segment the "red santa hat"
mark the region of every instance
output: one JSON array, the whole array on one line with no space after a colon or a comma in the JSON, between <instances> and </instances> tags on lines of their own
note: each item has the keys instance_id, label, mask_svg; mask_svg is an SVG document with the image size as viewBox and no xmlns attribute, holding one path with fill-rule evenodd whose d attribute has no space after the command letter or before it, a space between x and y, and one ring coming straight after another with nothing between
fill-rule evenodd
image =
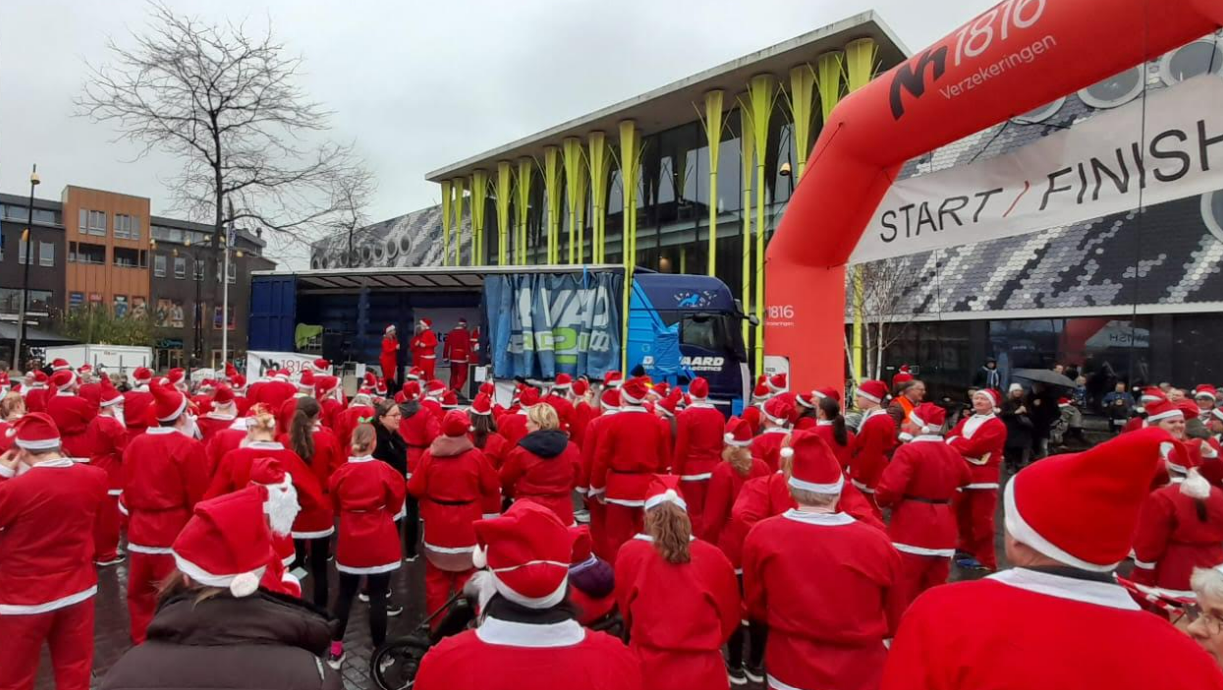
<instances>
[{"instance_id":1,"label":"red santa hat","mask_svg":"<svg viewBox=\"0 0 1223 690\"><path fill-rule=\"evenodd\" d=\"M458 437L466 435L471 429L471 420L465 412L455 409L447 412L443 418L441 426L441 430L444 435L448 437Z\"/></svg>"},{"instance_id":2,"label":"red santa hat","mask_svg":"<svg viewBox=\"0 0 1223 690\"><path fill-rule=\"evenodd\" d=\"M1022 470L1007 484L1004 495L1006 529L1012 538L1065 565L1097 572L1111 572L1129 554L1140 510L1150 491L1150 486L1161 460L1160 445L1173 439L1162 429L1148 428L1124 434L1083 452L1051 456Z\"/></svg>"},{"instance_id":3,"label":"red santa hat","mask_svg":"<svg viewBox=\"0 0 1223 690\"><path fill-rule=\"evenodd\" d=\"M840 494L844 484L844 473L834 454L825 442L813 432L799 430L790 436L787 446L780 450L780 456L791 459L791 475L787 483L793 488L820 494Z\"/></svg>"},{"instance_id":4,"label":"red santa hat","mask_svg":"<svg viewBox=\"0 0 1223 690\"><path fill-rule=\"evenodd\" d=\"M168 373L166 377L171 385L177 386L185 382L186 372L183 368L173 368Z\"/></svg>"},{"instance_id":5,"label":"red santa hat","mask_svg":"<svg viewBox=\"0 0 1223 690\"><path fill-rule=\"evenodd\" d=\"M1217 399L1217 392L1215 387L1209 384L1199 384L1194 390L1193 399L1204 398L1208 398L1213 401Z\"/></svg>"},{"instance_id":6,"label":"red santa hat","mask_svg":"<svg viewBox=\"0 0 1223 690\"><path fill-rule=\"evenodd\" d=\"M110 407L124 403L125 399L122 393L116 389L108 376L101 377L98 399L99 406L103 408Z\"/></svg>"},{"instance_id":7,"label":"red santa hat","mask_svg":"<svg viewBox=\"0 0 1223 690\"><path fill-rule=\"evenodd\" d=\"M57 358L52 361L51 366L53 372L57 372L63 370L70 370L71 366L65 359L61 358Z\"/></svg>"},{"instance_id":8,"label":"red santa hat","mask_svg":"<svg viewBox=\"0 0 1223 690\"><path fill-rule=\"evenodd\" d=\"M394 324L390 324L385 327L384 331L384 335L390 334L395 332L396 328Z\"/></svg>"},{"instance_id":9,"label":"red santa hat","mask_svg":"<svg viewBox=\"0 0 1223 690\"><path fill-rule=\"evenodd\" d=\"M491 381L486 381L480 385L478 392L489 396L490 398L495 396L496 388L495 384Z\"/></svg>"},{"instance_id":10,"label":"red santa hat","mask_svg":"<svg viewBox=\"0 0 1223 690\"><path fill-rule=\"evenodd\" d=\"M225 374L226 378L232 381L234 377L238 375L239 373L237 369L232 362L225 362Z\"/></svg>"},{"instance_id":11,"label":"red santa hat","mask_svg":"<svg viewBox=\"0 0 1223 690\"><path fill-rule=\"evenodd\" d=\"M178 419L187 408L188 398L172 386L162 384L160 381L154 381L150 389L154 399L154 415L158 422L169 422Z\"/></svg>"},{"instance_id":12,"label":"red santa hat","mask_svg":"<svg viewBox=\"0 0 1223 690\"><path fill-rule=\"evenodd\" d=\"M919 405L912 410L909 416L911 423L919 428L922 434L939 434L946 419L946 410L935 403L926 402Z\"/></svg>"},{"instance_id":13,"label":"red santa hat","mask_svg":"<svg viewBox=\"0 0 1223 690\"><path fill-rule=\"evenodd\" d=\"M593 558L593 542L589 526L585 525L569 527L569 533L572 540L572 547L570 565L576 566L591 562Z\"/></svg>"},{"instance_id":14,"label":"red santa hat","mask_svg":"<svg viewBox=\"0 0 1223 690\"><path fill-rule=\"evenodd\" d=\"M334 392L340 386L340 381L337 377L329 375L323 375L315 378L314 388L315 394L317 398L322 398Z\"/></svg>"},{"instance_id":15,"label":"red santa hat","mask_svg":"<svg viewBox=\"0 0 1223 690\"><path fill-rule=\"evenodd\" d=\"M329 374L331 370L331 362L324 358L317 358L312 363L313 369L316 374Z\"/></svg>"},{"instance_id":16,"label":"red santa hat","mask_svg":"<svg viewBox=\"0 0 1223 690\"><path fill-rule=\"evenodd\" d=\"M709 394L709 384L706 378L697 376L690 382L688 390L689 395L694 399L699 400L703 400L707 398Z\"/></svg>"},{"instance_id":17,"label":"red santa hat","mask_svg":"<svg viewBox=\"0 0 1223 690\"><path fill-rule=\"evenodd\" d=\"M601 407L606 410L618 410L621 406L621 394L619 390L614 388L608 388L603 390L600 396Z\"/></svg>"},{"instance_id":18,"label":"red santa hat","mask_svg":"<svg viewBox=\"0 0 1223 690\"><path fill-rule=\"evenodd\" d=\"M432 320L427 318L420 318L419 322L423 328L427 329L431 329L433 324Z\"/></svg>"},{"instance_id":19,"label":"red santa hat","mask_svg":"<svg viewBox=\"0 0 1223 690\"><path fill-rule=\"evenodd\" d=\"M839 403L841 399L841 395L839 391L831 387L824 387L826 388L814 389L813 394L816 399L830 398Z\"/></svg>"},{"instance_id":20,"label":"red santa hat","mask_svg":"<svg viewBox=\"0 0 1223 690\"><path fill-rule=\"evenodd\" d=\"M411 401L419 399L421 395L421 388L419 382L415 381L406 381L401 390L405 401Z\"/></svg>"},{"instance_id":21,"label":"red santa hat","mask_svg":"<svg viewBox=\"0 0 1223 690\"><path fill-rule=\"evenodd\" d=\"M752 402L758 404L767 401L771 396L771 392L767 384L767 382L761 381L754 388L752 396Z\"/></svg>"},{"instance_id":22,"label":"red santa hat","mask_svg":"<svg viewBox=\"0 0 1223 690\"><path fill-rule=\"evenodd\" d=\"M574 395L579 397L584 396L589 392L589 382L584 378L580 378L574 382L572 388Z\"/></svg>"},{"instance_id":23,"label":"red santa hat","mask_svg":"<svg viewBox=\"0 0 1223 690\"><path fill-rule=\"evenodd\" d=\"M60 445L60 433L55 423L49 415L39 412L26 414L14 422L6 432L9 437L15 437L15 444L22 449L34 451L57 449Z\"/></svg>"},{"instance_id":24,"label":"red santa hat","mask_svg":"<svg viewBox=\"0 0 1223 690\"><path fill-rule=\"evenodd\" d=\"M533 386L529 386L524 388L518 396L519 404L525 409L533 407L541 403L541 396L539 390Z\"/></svg>"},{"instance_id":25,"label":"red santa hat","mask_svg":"<svg viewBox=\"0 0 1223 690\"><path fill-rule=\"evenodd\" d=\"M893 387L897 386L902 383L910 381L914 378L907 364L902 364L899 368L897 373L893 376L892 381Z\"/></svg>"},{"instance_id":26,"label":"red santa hat","mask_svg":"<svg viewBox=\"0 0 1223 690\"><path fill-rule=\"evenodd\" d=\"M724 438L724 443L729 446L738 447L747 447L751 445L753 439L754 433L752 426L748 421L738 417L731 417L726 424Z\"/></svg>"},{"instance_id":27,"label":"red santa hat","mask_svg":"<svg viewBox=\"0 0 1223 690\"><path fill-rule=\"evenodd\" d=\"M456 393L452 390L447 390L442 397L441 406L444 409L453 410L457 410L458 406L458 398Z\"/></svg>"},{"instance_id":28,"label":"red santa hat","mask_svg":"<svg viewBox=\"0 0 1223 690\"><path fill-rule=\"evenodd\" d=\"M1066 397L1062 397L1058 399L1058 407L1061 408L1071 407L1073 403L1070 398Z\"/></svg>"},{"instance_id":29,"label":"red santa hat","mask_svg":"<svg viewBox=\"0 0 1223 690\"><path fill-rule=\"evenodd\" d=\"M237 374L230 378L231 387L235 390L243 390L247 384L247 380L245 376L241 374Z\"/></svg>"},{"instance_id":30,"label":"red santa hat","mask_svg":"<svg viewBox=\"0 0 1223 690\"><path fill-rule=\"evenodd\" d=\"M86 363L77 369L77 373L81 375L89 374L93 372L93 368L90 364Z\"/></svg>"},{"instance_id":31,"label":"red santa hat","mask_svg":"<svg viewBox=\"0 0 1223 690\"><path fill-rule=\"evenodd\" d=\"M1184 411L1174 403L1164 398L1155 401L1146 405L1147 416L1145 422L1146 426L1151 426L1162 420L1176 418L1184 418Z\"/></svg>"},{"instance_id":32,"label":"red santa hat","mask_svg":"<svg viewBox=\"0 0 1223 690\"><path fill-rule=\"evenodd\" d=\"M484 393L479 393L473 401L469 409L470 414L488 416L492 414L492 406L490 396Z\"/></svg>"},{"instance_id":33,"label":"red santa hat","mask_svg":"<svg viewBox=\"0 0 1223 690\"><path fill-rule=\"evenodd\" d=\"M60 369L54 371L50 378L50 384L60 391L66 390L76 383L77 377L75 373L69 369Z\"/></svg>"},{"instance_id":34,"label":"red santa hat","mask_svg":"<svg viewBox=\"0 0 1223 690\"><path fill-rule=\"evenodd\" d=\"M776 425L788 425L792 423L797 414L796 407L792 398L787 395L778 395L768 400L763 407L763 415L765 419Z\"/></svg>"},{"instance_id":35,"label":"red santa hat","mask_svg":"<svg viewBox=\"0 0 1223 690\"><path fill-rule=\"evenodd\" d=\"M274 556L270 533L264 514L264 505L268 498L268 489L255 485L195 505L194 514L173 542L172 551L178 570L200 584L211 587L228 588L233 596L241 598L255 594L268 563Z\"/></svg>"},{"instance_id":36,"label":"red santa hat","mask_svg":"<svg viewBox=\"0 0 1223 690\"><path fill-rule=\"evenodd\" d=\"M264 511L268 518L271 531L278 536L285 536L291 534L293 524L300 510L296 490L290 477L279 460L270 456L252 460L249 482L253 484L265 487L268 493L268 498L264 505Z\"/></svg>"},{"instance_id":37,"label":"red santa hat","mask_svg":"<svg viewBox=\"0 0 1223 690\"><path fill-rule=\"evenodd\" d=\"M561 373L556 376L554 383L553 388L563 390L571 389L573 385L573 380L571 375L565 373Z\"/></svg>"},{"instance_id":38,"label":"red santa hat","mask_svg":"<svg viewBox=\"0 0 1223 690\"><path fill-rule=\"evenodd\" d=\"M621 398L624 403L630 405L639 405L644 401L649 389L647 384L647 380L643 377L634 377L626 382L621 386Z\"/></svg>"},{"instance_id":39,"label":"red santa hat","mask_svg":"<svg viewBox=\"0 0 1223 690\"><path fill-rule=\"evenodd\" d=\"M881 404L888 394L888 387L884 382L876 380L866 380L861 382L857 390L856 394L865 399L876 404Z\"/></svg>"},{"instance_id":40,"label":"red santa hat","mask_svg":"<svg viewBox=\"0 0 1223 690\"><path fill-rule=\"evenodd\" d=\"M669 394L670 388L668 383L664 381L653 385L651 391L660 398L664 398Z\"/></svg>"},{"instance_id":41,"label":"red santa hat","mask_svg":"<svg viewBox=\"0 0 1223 690\"><path fill-rule=\"evenodd\" d=\"M422 368L418 367L411 367L407 373L405 377L409 380L414 380L419 381L424 379L424 372Z\"/></svg>"},{"instance_id":42,"label":"red santa hat","mask_svg":"<svg viewBox=\"0 0 1223 690\"><path fill-rule=\"evenodd\" d=\"M680 488L680 477L676 475L654 475L648 486L645 498L644 509L649 510L665 503L670 503L677 506L686 511L687 505L683 498Z\"/></svg>"},{"instance_id":43,"label":"red santa hat","mask_svg":"<svg viewBox=\"0 0 1223 690\"><path fill-rule=\"evenodd\" d=\"M788 386L788 379L786 373L778 373L773 375L766 380L767 388L774 393L778 393L787 390Z\"/></svg>"},{"instance_id":44,"label":"red santa hat","mask_svg":"<svg viewBox=\"0 0 1223 690\"><path fill-rule=\"evenodd\" d=\"M444 395L447 389L446 385L441 380L433 379L426 384L425 393L428 397L440 398Z\"/></svg>"},{"instance_id":45,"label":"red santa hat","mask_svg":"<svg viewBox=\"0 0 1223 690\"><path fill-rule=\"evenodd\" d=\"M316 379L313 371L305 368L299 375L298 385L299 389L313 393Z\"/></svg>"},{"instance_id":46,"label":"red santa hat","mask_svg":"<svg viewBox=\"0 0 1223 690\"><path fill-rule=\"evenodd\" d=\"M1200 416L1201 411L1200 409L1193 400L1183 399L1176 402L1176 406L1180 409L1187 420L1191 419L1195 419Z\"/></svg>"},{"instance_id":47,"label":"red santa hat","mask_svg":"<svg viewBox=\"0 0 1223 690\"><path fill-rule=\"evenodd\" d=\"M233 404L236 398L231 387L225 385L221 385L217 387L212 396L212 401L214 406Z\"/></svg>"},{"instance_id":48,"label":"red santa hat","mask_svg":"<svg viewBox=\"0 0 1223 690\"><path fill-rule=\"evenodd\" d=\"M605 373L603 380L603 385L606 387L620 387L623 383L623 376L621 372L613 370Z\"/></svg>"},{"instance_id":49,"label":"red santa hat","mask_svg":"<svg viewBox=\"0 0 1223 690\"><path fill-rule=\"evenodd\" d=\"M741 418L750 425L754 436L759 431L761 424L761 409L753 406L744 408L741 414Z\"/></svg>"},{"instance_id":50,"label":"red santa hat","mask_svg":"<svg viewBox=\"0 0 1223 690\"><path fill-rule=\"evenodd\" d=\"M515 604L533 609L548 609L562 602L566 594L570 561L572 556L572 543L567 529L551 509L530 501L518 501L498 518L474 522L478 547L472 557L476 568L489 568L496 591Z\"/></svg>"},{"instance_id":51,"label":"red santa hat","mask_svg":"<svg viewBox=\"0 0 1223 690\"><path fill-rule=\"evenodd\" d=\"M682 393L677 388L674 392L680 395L671 394L656 403L655 409L661 411L664 417L674 418L676 414Z\"/></svg>"},{"instance_id":52,"label":"red santa hat","mask_svg":"<svg viewBox=\"0 0 1223 690\"><path fill-rule=\"evenodd\" d=\"M798 394L795 398L796 404L800 407L808 409L816 409L818 399L814 393L809 394Z\"/></svg>"},{"instance_id":53,"label":"red santa hat","mask_svg":"<svg viewBox=\"0 0 1223 690\"><path fill-rule=\"evenodd\" d=\"M1141 391L1140 402L1144 405L1166 399L1166 395L1161 389L1156 386L1148 386Z\"/></svg>"},{"instance_id":54,"label":"red santa hat","mask_svg":"<svg viewBox=\"0 0 1223 690\"><path fill-rule=\"evenodd\" d=\"M33 380L32 387L46 387L49 381L49 377L45 372L38 370L33 373Z\"/></svg>"},{"instance_id":55,"label":"red santa hat","mask_svg":"<svg viewBox=\"0 0 1223 690\"><path fill-rule=\"evenodd\" d=\"M992 408L996 412L998 411L1002 403L1002 394L998 390L991 388L985 388L977 391L974 395L984 395L988 397L991 403Z\"/></svg>"}]
</instances>

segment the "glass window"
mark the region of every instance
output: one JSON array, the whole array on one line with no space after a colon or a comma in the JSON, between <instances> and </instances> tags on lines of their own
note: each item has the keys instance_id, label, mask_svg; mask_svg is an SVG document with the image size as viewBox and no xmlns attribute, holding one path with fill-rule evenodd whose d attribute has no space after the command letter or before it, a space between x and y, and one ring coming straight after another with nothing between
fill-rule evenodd
<instances>
[{"instance_id":1,"label":"glass window","mask_svg":"<svg viewBox=\"0 0 1223 690\"><path fill-rule=\"evenodd\" d=\"M29 296L28 311L43 315L49 314L54 293L48 290L29 290Z\"/></svg>"},{"instance_id":2,"label":"glass window","mask_svg":"<svg viewBox=\"0 0 1223 690\"><path fill-rule=\"evenodd\" d=\"M70 292L69 299L69 309L74 310L82 308L85 302L85 296L83 292Z\"/></svg>"},{"instance_id":3,"label":"glass window","mask_svg":"<svg viewBox=\"0 0 1223 690\"><path fill-rule=\"evenodd\" d=\"M55 258L55 243L39 241L39 265L45 267L50 267L54 266Z\"/></svg>"},{"instance_id":4,"label":"glass window","mask_svg":"<svg viewBox=\"0 0 1223 690\"><path fill-rule=\"evenodd\" d=\"M1088 105L1095 108L1111 108L1125 104L1142 92L1146 74L1146 63L1109 77L1079 91L1079 98Z\"/></svg>"},{"instance_id":5,"label":"glass window","mask_svg":"<svg viewBox=\"0 0 1223 690\"><path fill-rule=\"evenodd\" d=\"M162 254L156 254L154 257L154 273L155 277L160 277L164 278L166 276L167 266L167 257Z\"/></svg>"},{"instance_id":6,"label":"glass window","mask_svg":"<svg viewBox=\"0 0 1223 690\"><path fill-rule=\"evenodd\" d=\"M131 215L120 214L116 214L114 220L114 237L117 239L139 240L141 236L140 227L140 217Z\"/></svg>"},{"instance_id":7,"label":"glass window","mask_svg":"<svg viewBox=\"0 0 1223 690\"><path fill-rule=\"evenodd\" d=\"M145 259L141 258L144 252L133 248L115 247L113 250L115 266L125 268L143 268Z\"/></svg>"},{"instance_id":8,"label":"glass window","mask_svg":"<svg viewBox=\"0 0 1223 690\"><path fill-rule=\"evenodd\" d=\"M174 257L174 277L177 279L184 279L186 276L186 257Z\"/></svg>"},{"instance_id":9,"label":"glass window","mask_svg":"<svg viewBox=\"0 0 1223 690\"><path fill-rule=\"evenodd\" d=\"M34 211L34 223L50 225L60 225L58 212L51 210L35 208Z\"/></svg>"},{"instance_id":10,"label":"glass window","mask_svg":"<svg viewBox=\"0 0 1223 690\"><path fill-rule=\"evenodd\" d=\"M1165 55L1161 61L1160 70L1162 80L1170 86L1198 75L1213 73L1217 74L1223 71L1223 52L1214 40L1208 38L1184 45Z\"/></svg>"},{"instance_id":11,"label":"glass window","mask_svg":"<svg viewBox=\"0 0 1223 690\"><path fill-rule=\"evenodd\" d=\"M18 264L24 264L28 263L28 240L22 239L19 242Z\"/></svg>"},{"instance_id":12,"label":"glass window","mask_svg":"<svg viewBox=\"0 0 1223 690\"><path fill-rule=\"evenodd\" d=\"M79 209L79 232L82 234L87 234L99 236L105 236L107 231L106 218L105 212L85 209Z\"/></svg>"},{"instance_id":13,"label":"glass window","mask_svg":"<svg viewBox=\"0 0 1223 690\"><path fill-rule=\"evenodd\" d=\"M70 244L70 261L87 264L104 265L106 261L106 247L102 245L93 244L81 242Z\"/></svg>"}]
</instances>

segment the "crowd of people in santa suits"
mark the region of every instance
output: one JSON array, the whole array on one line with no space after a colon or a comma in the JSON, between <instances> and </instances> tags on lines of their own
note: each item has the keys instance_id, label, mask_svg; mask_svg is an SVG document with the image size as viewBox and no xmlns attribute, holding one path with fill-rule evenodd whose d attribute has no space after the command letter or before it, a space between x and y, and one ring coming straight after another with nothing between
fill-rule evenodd
<instances>
[{"instance_id":1,"label":"crowd of people in santa suits","mask_svg":"<svg viewBox=\"0 0 1223 690\"><path fill-rule=\"evenodd\" d=\"M371 374L349 400L324 359L297 375L278 369L250 385L235 371L190 391L181 369L162 376L138 369L133 390L120 394L109 379L59 363L45 382L34 374L3 397L0 442L0 688L31 688L45 642L60 690L89 688L97 569L128 559L126 594L133 647L109 670L100 687L338 688L347 623L356 600L368 600L370 635L378 646L401 601L420 592L390 592L391 574L423 555L425 609L435 612L457 591L476 603L479 626L434 645L421 662L416 688L727 688L753 681L776 690L1097 687L1223 688L1223 673L1207 653L1140 599L1192 595L1189 580L1223 564L1223 491L1217 440L1186 440L1182 406L1151 394L1144 426L1085 452L1050 457L1023 469L1000 490L999 468L1005 436L996 389L977 392L972 414L949 429L944 408L922 401L890 406L885 383L863 380L853 394L863 421L849 431L836 389L791 392L783 374L760 380L751 406L727 420L700 377L682 388L608 371L599 386L561 374L546 385L519 384L504 408L487 382L468 406L423 367L410 368L398 390ZM1001 492L1009 568L976 581L945 585L957 548L995 571L993 515ZM1128 558L1135 564L1129 589L1113 573ZM623 639L594 630L619 616ZM332 558L340 591L327 591Z\"/></svg>"}]
</instances>

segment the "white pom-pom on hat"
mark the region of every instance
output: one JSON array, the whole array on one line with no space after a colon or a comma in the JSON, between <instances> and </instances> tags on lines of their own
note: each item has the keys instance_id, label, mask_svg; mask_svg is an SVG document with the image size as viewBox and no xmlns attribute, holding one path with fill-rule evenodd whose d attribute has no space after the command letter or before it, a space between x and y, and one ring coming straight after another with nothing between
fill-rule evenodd
<instances>
[{"instance_id":1,"label":"white pom-pom on hat","mask_svg":"<svg viewBox=\"0 0 1223 690\"><path fill-rule=\"evenodd\" d=\"M785 447L780 450L780 457L788 459L794 457L794 449L790 447Z\"/></svg>"},{"instance_id":2,"label":"white pom-pom on hat","mask_svg":"<svg viewBox=\"0 0 1223 690\"><path fill-rule=\"evenodd\" d=\"M1190 468L1184 481L1180 485L1179 492L1191 498L1201 500L1205 500L1210 497L1211 489L1210 483L1203 477L1200 474L1196 468Z\"/></svg>"},{"instance_id":3,"label":"white pom-pom on hat","mask_svg":"<svg viewBox=\"0 0 1223 690\"><path fill-rule=\"evenodd\" d=\"M479 544L477 544L474 549L472 556L473 567L478 570L487 567L487 548Z\"/></svg>"},{"instance_id":4,"label":"white pom-pom on hat","mask_svg":"<svg viewBox=\"0 0 1223 690\"><path fill-rule=\"evenodd\" d=\"M252 595L258 590L260 579L255 573L247 572L235 576L229 586L230 591L236 598L243 598Z\"/></svg>"}]
</instances>

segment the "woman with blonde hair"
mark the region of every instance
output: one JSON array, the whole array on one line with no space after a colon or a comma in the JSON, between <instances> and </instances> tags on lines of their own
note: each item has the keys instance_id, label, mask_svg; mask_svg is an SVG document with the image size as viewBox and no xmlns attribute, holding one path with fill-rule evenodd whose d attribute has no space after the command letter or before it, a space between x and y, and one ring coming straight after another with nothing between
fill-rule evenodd
<instances>
[{"instance_id":1,"label":"woman with blonde hair","mask_svg":"<svg viewBox=\"0 0 1223 690\"><path fill-rule=\"evenodd\" d=\"M696 690L726 690L729 685L721 649L741 623L741 600L732 565L717 547L693 537L687 507L678 489L678 476L655 476L645 499L645 532L621 546L615 562L615 587L617 603L630 637L630 649L639 656L645 689L670 690L680 678L685 688Z\"/></svg>"},{"instance_id":2,"label":"woman with blonde hair","mask_svg":"<svg viewBox=\"0 0 1223 690\"><path fill-rule=\"evenodd\" d=\"M581 451L560 428L559 416L553 407L544 402L527 409L527 433L509 453L500 470L500 479L504 495L519 500L530 500L550 508L566 526L574 526L573 495L581 469Z\"/></svg>"},{"instance_id":3,"label":"woman with blonde hair","mask_svg":"<svg viewBox=\"0 0 1223 690\"><path fill-rule=\"evenodd\" d=\"M18 392L9 392L0 401L0 453L12 448L15 437L8 436L7 432L15 422L26 413L25 401Z\"/></svg>"}]
</instances>

